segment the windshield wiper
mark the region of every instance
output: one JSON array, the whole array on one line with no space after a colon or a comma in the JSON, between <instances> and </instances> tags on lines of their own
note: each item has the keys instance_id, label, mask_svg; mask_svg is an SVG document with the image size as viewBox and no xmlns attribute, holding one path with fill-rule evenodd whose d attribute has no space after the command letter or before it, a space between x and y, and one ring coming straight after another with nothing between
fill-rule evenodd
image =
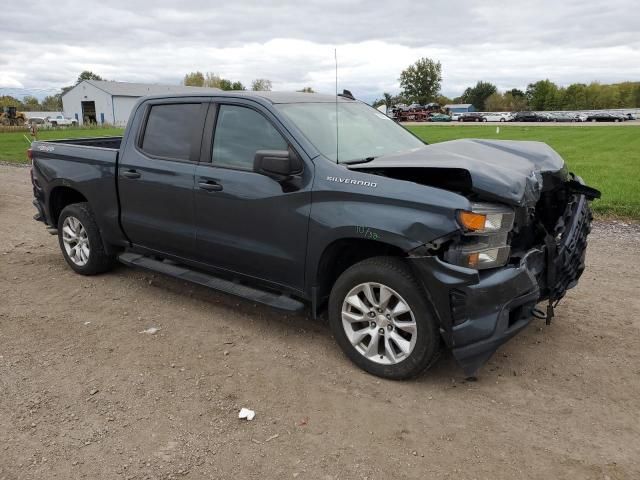
<instances>
[{"instance_id":1,"label":"windshield wiper","mask_svg":"<svg viewBox=\"0 0 640 480\"><path fill-rule=\"evenodd\" d=\"M372 156L362 159L358 159L340 162L341 164L345 164L349 165L356 164L365 163L373 161L373 160L378 157Z\"/></svg>"}]
</instances>

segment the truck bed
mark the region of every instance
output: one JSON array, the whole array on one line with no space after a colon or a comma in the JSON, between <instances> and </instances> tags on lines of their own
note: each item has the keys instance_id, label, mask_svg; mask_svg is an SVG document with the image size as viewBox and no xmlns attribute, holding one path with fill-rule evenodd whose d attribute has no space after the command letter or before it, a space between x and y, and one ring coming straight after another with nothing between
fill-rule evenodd
<instances>
[{"instance_id":1,"label":"truck bed","mask_svg":"<svg viewBox=\"0 0 640 480\"><path fill-rule=\"evenodd\" d=\"M64 161L73 163L100 164L109 169L114 174L122 137L96 137L92 138L86 138L66 139L46 141L36 141L32 143L31 148L33 155L35 161L44 159Z\"/></svg>"},{"instance_id":2,"label":"truck bed","mask_svg":"<svg viewBox=\"0 0 640 480\"><path fill-rule=\"evenodd\" d=\"M53 197L54 204L62 193L52 195L53 190L60 192L70 189L80 193L94 209L102 213L96 218L106 242L116 242L123 237L118 224L119 213L116 186L117 165L122 137L96 137L33 142L31 146L32 154L33 175L36 181L34 191L36 201L40 202L39 212L44 215L45 222L52 227L56 227L56 220L50 213L56 209L49 203Z\"/></svg>"}]
</instances>

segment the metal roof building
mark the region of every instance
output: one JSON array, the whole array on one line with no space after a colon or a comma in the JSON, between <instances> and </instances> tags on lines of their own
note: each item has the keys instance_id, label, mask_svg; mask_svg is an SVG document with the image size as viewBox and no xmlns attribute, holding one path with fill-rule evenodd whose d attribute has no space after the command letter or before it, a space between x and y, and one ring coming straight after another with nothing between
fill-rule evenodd
<instances>
[{"instance_id":1,"label":"metal roof building","mask_svg":"<svg viewBox=\"0 0 640 480\"><path fill-rule=\"evenodd\" d=\"M471 104L449 104L444 106L444 109L448 111L450 113L459 113L474 112L476 111L475 107Z\"/></svg>"},{"instance_id":2,"label":"metal roof building","mask_svg":"<svg viewBox=\"0 0 640 480\"><path fill-rule=\"evenodd\" d=\"M219 89L211 88L193 87L178 85L165 85L89 80L85 80L76 85L62 96L63 110L66 117L75 118L79 124L90 123L121 125L125 125L135 104L139 98L144 96L174 93L204 93L219 92Z\"/></svg>"}]
</instances>

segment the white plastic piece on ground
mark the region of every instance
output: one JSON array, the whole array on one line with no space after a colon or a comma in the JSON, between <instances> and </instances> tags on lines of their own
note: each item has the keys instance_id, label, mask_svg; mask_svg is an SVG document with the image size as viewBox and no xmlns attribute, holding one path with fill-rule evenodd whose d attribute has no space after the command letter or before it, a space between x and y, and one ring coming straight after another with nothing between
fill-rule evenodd
<instances>
[{"instance_id":1,"label":"white plastic piece on ground","mask_svg":"<svg viewBox=\"0 0 640 480\"><path fill-rule=\"evenodd\" d=\"M151 327L147 329L139 332L140 333L153 335L157 333L160 329L160 328L155 327Z\"/></svg>"},{"instance_id":2,"label":"white plastic piece on ground","mask_svg":"<svg viewBox=\"0 0 640 480\"><path fill-rule=\"evenodd\" d=\"M499 125L496 129L496 134L499 134L500 133L500 129Z\"/></svg>"},{"instance_id":3,"label":"white plastic piece on ground","mask_svg":"<svg viewBox=\"0 0 640 480\"><path fill-rule=\"evenodd\" d=\"M242 407L240 411L238 417L240 419L245 419L249 421L252 420L255 416L255 411Z\"/></svg>"}]
</instances>

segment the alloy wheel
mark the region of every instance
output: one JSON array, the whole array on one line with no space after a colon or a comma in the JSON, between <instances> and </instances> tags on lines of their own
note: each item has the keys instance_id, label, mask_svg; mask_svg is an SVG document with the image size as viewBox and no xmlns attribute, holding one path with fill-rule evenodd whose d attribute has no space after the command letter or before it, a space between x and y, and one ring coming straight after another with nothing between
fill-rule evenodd
<instances>
[{"instance_id":1,"label":"alloy wheel","mask_svg":"<svg viewBox=\"0 0 640 480\"><path fill-rule=\"evenodd\" d=\"M62 236L63 244L67 255L76 266L83 266L88 263L90 254L90 246L87 231L79 220L73 216L69 216L63 221Z\"/></svg>"},{"instance_id":2,"label":"alloy wheel","mask_svg":"<svg viewBox=\"0 0 640 480\"><path fill-rule=\"evenodd\" d=\"M343 329L351 345L364 357L376 363L387 365L394 365L406 359L414 349L417 338L417 325L415 317L408 303L394 290L380 283L369 282L358 285L351 289L344 299L341 315Z\"/></svg>"}]
</instances>

